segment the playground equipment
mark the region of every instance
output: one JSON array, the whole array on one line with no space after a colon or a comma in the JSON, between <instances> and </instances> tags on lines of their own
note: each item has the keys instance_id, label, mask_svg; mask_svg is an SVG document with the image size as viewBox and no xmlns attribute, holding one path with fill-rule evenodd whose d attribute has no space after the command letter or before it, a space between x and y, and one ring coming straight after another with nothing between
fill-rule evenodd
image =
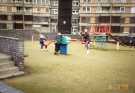
<instances>
[{"instance_id":1,"label":"playground equipment","mask_svg":"<svg viewBox=\"0 0 135 93\"><path fill-rule=\"evenodd\" d=\"M91 28L89 32L90 36L91 34L92 39L90 40L93 40L93 45L95 46L104 47L105 46L105 42L109 41L108 40L108 38L112 39L116 45L116 49L119 50L120 49L120 45L125 46L125 45L128 46L134 46L135 48L135 37L127 36L113 36L111 32L111 26L110 26L106 24L99 24L101 25L97 25L91 26Z\"/></svg>"},{"instance_id":2,"label":"playground equipment","mask_svg":"<svg viewBox=\"0 0 135 93\"><path fill-rule=\"evenodd\" d=\"M105 24L102 24L98 26L91 26L91 28L89 32L90 36L91 34L91 39L93 42L93 47L95 47L104 48L105 46L106 40L107 42L108 34L111 34L111 30L110 26L109 26Z\"/></svg>"},{"instance_id":3,"label":"playground equipment","mask_svg":"<svg viewBox=\"0 0 135 93\"><path fill-rule=\"evenodd\" d=\"M110 26L105 24L100 24L102 25L95 25L91 26L91 28L89 32L90 35L100 35L104 34L108 35L106 34L111 34L111 27Z\"/></svg>"}]
</instances>

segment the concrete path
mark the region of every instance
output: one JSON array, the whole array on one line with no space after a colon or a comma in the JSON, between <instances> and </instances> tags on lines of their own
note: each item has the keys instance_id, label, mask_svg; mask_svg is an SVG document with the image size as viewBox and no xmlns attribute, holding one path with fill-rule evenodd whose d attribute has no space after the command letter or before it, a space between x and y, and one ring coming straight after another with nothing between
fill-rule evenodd
<instances>
[{"instance_id":1,"label":"concrete path","mask_svg":"<svg viewBox=\"0 0 135 93\"><path fill-rule=\"evenodd\" d=\"M16 89L9 86L2 82L0 82L0 93L24 93L21 91Z\"/></svg>"}]
</instances>

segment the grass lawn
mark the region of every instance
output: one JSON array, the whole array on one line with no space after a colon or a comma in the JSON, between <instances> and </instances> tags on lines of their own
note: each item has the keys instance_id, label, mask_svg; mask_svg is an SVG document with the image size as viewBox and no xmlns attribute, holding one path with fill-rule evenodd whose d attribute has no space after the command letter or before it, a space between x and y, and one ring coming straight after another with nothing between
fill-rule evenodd
<instances>
[{"instance_id":1,"label":"grass lawn","mask_svg":"<svg viewBox=\"0 0 135 93\"><path fill-rule=\"evenodd\" d=\"M5 80L6 83L25 92L26 93L135 93L135 49L131 48L123 47L122 46L120 51L116 51L115 49L115 45L111 44L107 44L105 49L91 49L89 54L87 55L85 49L82 44L79 43L81 42L74 42L69 45L69 55L66 56L62 55L54 55L54 47L52 43L48 48L48 51L44 50L40 50L39 45L38 47L38 42L32 42L28 41L26 42L25 43L25 53L29 56L25 58L26 71L27 71L26 75L19 77Z\"/></svg>"}]
</instances>

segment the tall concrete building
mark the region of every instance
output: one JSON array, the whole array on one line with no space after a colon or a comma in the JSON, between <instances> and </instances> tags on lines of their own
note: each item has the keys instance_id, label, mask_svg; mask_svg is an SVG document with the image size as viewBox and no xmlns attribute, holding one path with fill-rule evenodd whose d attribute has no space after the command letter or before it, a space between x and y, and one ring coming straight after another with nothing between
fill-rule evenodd
<instances>
[{"instance_id":1,"label":"tall concrete building","mask_svg":"<svg viewBox=\"0 0 135 93\"><path fill-rule=\"evenodd\" d=\"M80 31L85 31L85 29L89 31L90 31L92 27L100 27L100 25L106 25L110 26L112 34L113 33L131 33L129 32L135 33L135 4L135 0L80 0Z\"/></svg>"},{"instance_id":2,"label":"tall concrete building","mask_svg":"<svg viewBox=\"0 0 135 93\"><path fill-rule=\"evenodd\" d=\"M49 30L50 24L50 1L48 0L0 0L0 29L3 30L38 30L42 31L49 32L50 28Z\"/></svg>"},{"instance_id":3,"label":"tall concrete building","mask_svg":"<svg viewBox=\"0 0 135 93\"><path fill-rule=\"evenodd\" d=\"M104 24L110 26L113 33L124 33L135 32L135 16L134 18L135 12L135 0L72 0L72 19L71 24L72 22L71 31L72 29L72 34L77 34L77 33L85 30L86 28L89 32L93 26L98 27ZM58 1L60 0L0 0L0 30L23 30L21 29L28 30L34 30L44 32L57 32L58 30Z\"/></svg>"},{"instance_id":4,"label":"tall concrete building","mask_svg":"<svg viewBox=\"0 0 135 93\"><path fill-rule=\"evenodd\" d=\"M60 0L0 0L0 30L34 30L44 32L57 32L58 28L58 1ZM73 0L73 15L72 20L73 24L72 27L72 31L77 32L79 31L79 0Z\"/></svg>"},{"instance_id":5,"label":"tall concrete building","mask_svg":"<svg viewBox=\"0 0 135 93\"><path fill-rule=\"evenodd\" d=\"M33 23L32 28L34 30L44 32L50 32L50 0L30 0L32 4L32 10L33 22L32 25Z\"/></svg>"}]
</instances>

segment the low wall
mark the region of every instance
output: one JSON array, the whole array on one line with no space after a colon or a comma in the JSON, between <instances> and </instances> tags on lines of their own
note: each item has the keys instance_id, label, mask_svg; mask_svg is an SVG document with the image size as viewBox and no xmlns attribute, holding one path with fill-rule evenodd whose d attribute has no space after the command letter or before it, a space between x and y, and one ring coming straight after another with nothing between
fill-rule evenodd
<instances>
[{"instance_id":1,"label":"low wall","mask_svg":"<svg viewBox=\"0 0 135 93\"><path fill-rule=\"evenodd\" d=\"M22 69L24 61L24 44L23 40L18 39L20 38L16 38L10 37L0 36L0 52L3 53L10 55L11 55L12 60L14 61L16 66L20 67L20 69Z\"/></svg>"}]
</instances>

